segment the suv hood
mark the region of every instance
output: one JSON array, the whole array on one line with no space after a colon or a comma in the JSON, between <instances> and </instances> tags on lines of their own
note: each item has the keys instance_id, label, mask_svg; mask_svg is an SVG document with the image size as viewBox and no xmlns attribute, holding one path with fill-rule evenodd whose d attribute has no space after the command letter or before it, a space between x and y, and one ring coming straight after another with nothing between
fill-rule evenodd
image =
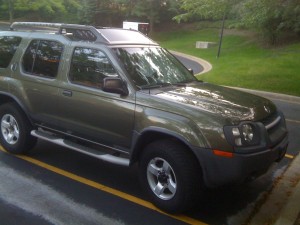
<instances>
[{"instance_id":1,"label":"suv hood","mask_svg":"<svg viewBox=\"0 0 300 225\"><path fill-rule=\"evenodd\" d=\"M207 83L202 83L198 82L197 84L193 84L186 87L171 90L154 94L155 93L151 93L162 99L179 103L184 107L186 106L189 107L215 114L218 114L226 118L229 118L235 121L249 120L253 121L257 121L261 120L265 118L276 111L276 106L270 101L264 98L254 95L233 89L215 85Z\"/></svg>"}]
</instances>

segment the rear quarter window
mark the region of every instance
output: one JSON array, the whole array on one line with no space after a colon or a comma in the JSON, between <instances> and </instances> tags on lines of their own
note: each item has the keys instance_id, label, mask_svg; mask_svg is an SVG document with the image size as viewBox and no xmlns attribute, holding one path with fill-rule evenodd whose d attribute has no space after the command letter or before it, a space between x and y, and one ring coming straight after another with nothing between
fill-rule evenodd
<instances>
[{"instance_id":1,"label":"rear quarter window","mask_svg":"<svg viewBox=\"0 0 300 225\"><path fill-rule=\"evenodd\" d=\"M0 68L7 68L9 65L20 43L22 39L20 37L8 36L0 36Z\"/></svg>"}]
</instances>

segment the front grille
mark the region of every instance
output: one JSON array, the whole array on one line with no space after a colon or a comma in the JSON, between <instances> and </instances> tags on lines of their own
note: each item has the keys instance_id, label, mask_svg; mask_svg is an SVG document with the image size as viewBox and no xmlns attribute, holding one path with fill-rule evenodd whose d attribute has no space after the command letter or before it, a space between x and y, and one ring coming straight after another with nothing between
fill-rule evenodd
<instances>
[{"instance_id":1,"label":"front grille","mask_svg":"<svg viewBox=\"0 0 300 225\"><path fill-rule=\"evenodd\" d=\"M287 130L285 124L283 115L282 115L278 113L274 114L262 121L264 125L266 128L269 138L270 142L271 142L270 145L273 146L277 145L286 135L287 134Z\"/></svg>"},{"instance_id":2,"label":"front grille","mask_svg":"<svg viewBox=\"0 0 300 225\"><path fill-rule=\"evenodd\" d=\"M280 122L282 118L279 116L277 118L270 123L265 125L266 129L269 130L270 130L277 126Z\"/></svg>"}]
</instances>

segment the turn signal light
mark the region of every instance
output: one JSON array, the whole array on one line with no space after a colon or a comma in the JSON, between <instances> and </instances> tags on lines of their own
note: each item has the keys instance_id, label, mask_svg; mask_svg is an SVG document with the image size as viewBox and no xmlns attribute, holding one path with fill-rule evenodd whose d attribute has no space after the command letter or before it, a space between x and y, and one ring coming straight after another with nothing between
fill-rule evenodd
<instances>
[{"instance_id":1,"label":"turn signal light","mask_svg":"<svg viewBox=\"0 0 300 225\"><path fill-rule=\"evenodd\" d=\"M232 152L227 152L219 150L213 150L213 153L218 156L229 158L233 158L233 156L234 156Z\"/></svg>"}]
</instances>

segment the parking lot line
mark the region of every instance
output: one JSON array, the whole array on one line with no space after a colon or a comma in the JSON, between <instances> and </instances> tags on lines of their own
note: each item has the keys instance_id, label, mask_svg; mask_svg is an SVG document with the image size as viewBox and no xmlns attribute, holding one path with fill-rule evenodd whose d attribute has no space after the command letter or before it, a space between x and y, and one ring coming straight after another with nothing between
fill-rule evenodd
<instances>
[{"instance_id":1,"label":"parking lot line","mask_svg":"<svg viewBox=\"0 0 300 225\"><path fill-rule=\"evenodd\" d=\"M300 121L296 120L288 119L286 119L286 122L296 123L300 124Z\"/></svg>"},{"instance_id":2,"label":"parking lot line","mask_svg":"<svg viewBox=\"0 0 300 225\"><path fill-rule=\"evenodd\" d=\"M285 157L290 159L294 159L295 156L289 154L285 154Z\"/></svg>"},{"instance_id":3,"label":"parking lot line","mask_svg":"<svg viewBox=\"0 0 300 225\"><path fill-rule=\"evenodd\" d=\"M53 166L45 163L41 161L35 159L24 155L12 155L14 156L28 162L55 173L73 180L86 185L105 192L129 201L147 208L153 210L177 220L193 225L207 225L207 224L193 218L185 216L186 215L174 215L166 213L157 208L151 203L149 202L128 194L121 191L117 190L96 182L88 179L69 172ZM5 150L0 145L0 150L5 153L10 154Z\"/></svg>"}]
</instances>

